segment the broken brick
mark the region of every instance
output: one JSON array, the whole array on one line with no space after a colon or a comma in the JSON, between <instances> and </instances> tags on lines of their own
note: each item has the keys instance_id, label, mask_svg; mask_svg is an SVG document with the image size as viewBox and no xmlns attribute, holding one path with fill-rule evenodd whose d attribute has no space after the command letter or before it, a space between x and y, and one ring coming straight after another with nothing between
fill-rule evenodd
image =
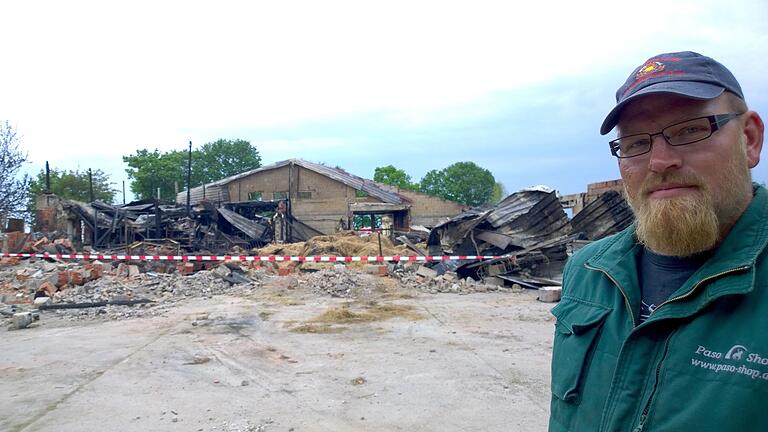
<instances>
[{"instance_id":1,"label":"broken brick","mask_svg":"<svg viewBox=\"0 0 768 432\"><path fill-rule=\"evenodd\" d=\"M58 288L48 281L43 281L38 288L38 290L43 291L45 291L48 295L48 297L53 297L53 296L58 290Z\"/></svg>"},{"instance_id":2,"label":"broken brick","mask_svg":"<svg viewBox=\"0 0 768 432\"><path fill-rule=\"evenodd\" d=\"M140 270L138 266L136 265L129 265L128 268L128 276L129 278L133 278L139 275L140 274Z\"/></svg>"},{"instance_id":3,"label":"broken brick","mask_svg":"<svg viewBox=\"0 0 768 432\"><path fill-rule=\"evenodd\" d=\"M57 278L55 284L55 286L60 288L65 286L70 283L69 282L69 272L63 271L62 272L58 272Z\"/></svg>"},{"instance_id":4,"label":"broken brick","mask_svg":"<svg viewBox=\"0 0 768 432\"><path fill-rule=\"evenodd\" d=\"M417 271L415 274L424 278L431 279L437 277L437 272L434 270L428 267L422 265Z\"/></svg>"},{"instance_id":5,"label":"broken brick","mask_svg":"<svg viewBox=\"0 0 768 432\"><path fill-rule=\"evenodd\" d=\"M45 244L46 246L49 242L49 241L47 237L43 237L32 245L32 249L36 251L39 251L44 250Z\"/></svg>"},{"instance_id":6,"label":"broken brick","mask_svg":"<svg viewBox=\"0 0 768 432\"><path fill-rule=\"evenodd\" d=\"M374 275L382 276L386 276L388 274L387 267L384 265L371 264L363 267L363 269L366 273Z\"/></svg>"},{"instance_id":7,"label":"broken brick","mask_svg":"<svg viewBox=\"0 0 768 432\"><path fill-rule=\"evenodd\" d=\"M71 241L72 240L70 240L66 238L61 238L63 239L58 239L54 241L54 245L58 245L63 247L67 249L68 251L75 252L75 250Z\"/></svg>"},{"instance_id":8,"label":"broken brick","mask_svg":"<svg viewBox=\"0 0 768 432\"><path fill-rule=\"evenodd\" d=\"M28 271L28 269L25 269L17 271L16 275L16 279L20 281L25 281L29 279L30 275Z\"/></svg>"},{"instance_id":9,"label":"broken brick","mask_svg":"<svg viewBox=\"0 0 768 432\"><path fill-rule=\"evenodd\" d=\"M84 277L83 276L82 272L78 271L70 271L69 274L69 280L71 284L80 286L84 285L86 281Z\"/></svg>"},{"instance_id":10,"label":"broken brick","mask_svg":"<svg viewBox=\"0 0 768 432\"><path fill-rule=\"evenodd\" d=\"M102 277L104 270L104 264L99 261L94 261L94 262L85 266L86 271L90 280L98 279Z\"/></svg>"},{"instance_id":11,"label":"broken brick","mask_svg":"<svg viewBox=\"0 0 768 432\"><path fill-rule=\"evenodd\" d=\"M187 263L179 263L177 266L177 271L183 275L188 275L194 273L195 269L195 267L193 263L185 262Z\"/></svg>"},{"instance_id":12,"label":"broken brick","mask_svg":"<svg viewBox=\"0 0 768 432\"><path fill-rule=\"evenodd\" d=\"M19 262L19 258L17 257L5 257L1 259L0 260L0 265L5 266L13 266L18 264Z\"/></svg>"}]
</instances>

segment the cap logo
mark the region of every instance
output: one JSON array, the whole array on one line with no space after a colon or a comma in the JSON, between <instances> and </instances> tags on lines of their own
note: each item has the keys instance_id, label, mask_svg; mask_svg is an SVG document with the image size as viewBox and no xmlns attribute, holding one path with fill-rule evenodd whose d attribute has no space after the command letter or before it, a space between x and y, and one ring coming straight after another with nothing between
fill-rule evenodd
<instances>
[{"instance_id":1,"label":"cap logo","mask_svg":"<svg viewBox=\"0 0 768 432\"><path fill-rule=\"evenodd\" d=\"M638 80L649 75L655 74L661 72L665 70L665 65L658 61L649 60L642 66L640 68L636 74L634 79Z\"/></svg>"}]
</instances>

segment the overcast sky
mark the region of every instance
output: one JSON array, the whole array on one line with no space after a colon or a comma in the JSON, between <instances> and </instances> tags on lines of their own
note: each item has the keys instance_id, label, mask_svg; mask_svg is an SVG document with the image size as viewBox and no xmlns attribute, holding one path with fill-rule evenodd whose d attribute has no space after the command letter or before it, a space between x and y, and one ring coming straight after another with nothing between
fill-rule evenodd
<instances>
[{"instance_id":1,"label":"overcast sky","mask_svg":"<svg viewBox=\"0 0 768 432\"><path fill-rule=\"evenodd\" d=\"M117 189L126 177L121 157L142 149L185 149L190 139L195 147L220 138L248 140L258 148L264 164L292 158L323 162L372 179L375 166L396 165L418 180L430 169L440 169L459 161L473 161L489 170L511 191L541 183L568 194L585 190L588 183L618 178L618 169L598 128L614 102L614 93L634 67L657 53L690 50L714 57L729 67L740 81L749 105L768 119L768 3L764 0L723 1L699 0L486 2L325 0L321 1L208 1L54 2L8 1L0 2L0 36L3 64L0 68L0 121L8 120L22 136L22 146L29 154L29 172L38 172L47 160L58 169L98 168L108 172ZM756 181L768 182L768 156L752 173Z\"/></svg>"}]
</instances>

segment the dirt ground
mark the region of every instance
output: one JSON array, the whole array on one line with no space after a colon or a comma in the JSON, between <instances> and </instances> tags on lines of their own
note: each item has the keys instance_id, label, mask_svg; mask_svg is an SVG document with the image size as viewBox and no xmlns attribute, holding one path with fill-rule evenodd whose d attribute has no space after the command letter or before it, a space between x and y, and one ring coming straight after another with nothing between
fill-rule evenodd
<instances>
[{"instance_id":1,"label":"dirt ground","mask_svg":"<svg viewBox=\"0 0 768 432\"><path fill-rule=\"evenodd\" d=\"M545 431L549 411L549 368L554 320L549 314L552 304L536 302L536 291L478 293L469 295L412 293L393 290L355 300L319 296L284 277L262 287L252 295L194 298L177 304L157 316L114 321L98 320L73 321L47 311L33 328L11 331L0 329L0 431L435 431Z\"/></svg>"}]
</instances>

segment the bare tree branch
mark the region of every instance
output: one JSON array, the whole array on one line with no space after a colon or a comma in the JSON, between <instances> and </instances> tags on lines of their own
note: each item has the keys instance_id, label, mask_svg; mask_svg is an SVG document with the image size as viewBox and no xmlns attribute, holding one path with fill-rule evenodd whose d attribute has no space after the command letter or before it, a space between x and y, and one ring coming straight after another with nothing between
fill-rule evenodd
<instances>
[{"instance_id":1,"label":"bare tree branch","mask_svg":"<svg viewBox=\"0 0 768 432\"><path fill-rule=\"evenodd\" d=\"M19 216L25 207L27 198L27 192L31 178L26 174L19 178L19 172L23 164L27 159L27 154L21 151L19 146L20 142L20 138L14 128L7 121L0 123L0 212L10 216Z\"/></svg>"}]
</instances>

